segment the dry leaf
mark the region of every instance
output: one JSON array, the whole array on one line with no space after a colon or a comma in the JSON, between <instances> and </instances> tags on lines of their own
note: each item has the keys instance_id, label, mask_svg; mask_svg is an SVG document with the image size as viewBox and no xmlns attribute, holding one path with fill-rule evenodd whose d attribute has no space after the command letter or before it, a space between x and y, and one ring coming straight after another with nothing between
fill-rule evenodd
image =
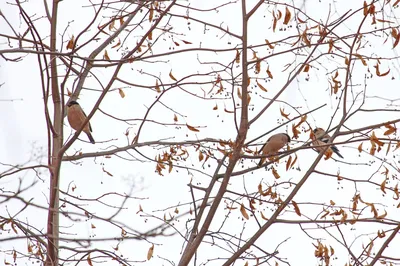
<instances>
[{"instance_id":1,"label":"dry leaf","mask_svg":"<svg viewBox=\"0 0 400 266\"><path fill-rule=\"evenodd\" d=\"M388 71L384 73L380 73L379 66L378 62L374 67L376 68L376 75L380 77L388 75L390 71L390 69L388 69Z\"/></svg>"},{"instance_id":2,"label":"dry leaf","mask_svg":"<svg viewBox=\"0 0 400 266\"><path fill-rule=\"evenodd\" d=\"M385 189L386 183L387 178L385 178L381 184L380 187L381 190L385 195L386 193Z\"/></svg>"},{"instance_id":3,"label":"dry leaf","mask_svg":"<svg viewBox=\"0 0 400 266\"><path fill-rule=\"evenodd\" d=\"M204 158L204 156L202 152L200 150L199 153L199 162L201 162Z\"/></svg>"},{"instance_id":4,"label":"dry leaf","mask_svg":"<svg viewBox=\"0 0 400 266\"><path fill-rule=\"evenodd\" d=\"M124 92L120 87L118 90L121 97L121 98L125 98L125 93Z\"/></svg>"},{"instance_id":5,"label":"dry leaf","mask_svg":"<svg viewBox=\"0 0 400 266\"><path fill-rule=\"evenodd\" d=\"M268 219L263 213L262 211L261 214L261 218L265 220L269 220Z\"/></svg>"},{"instance_id":6,"label":"dry leaf","mask_svg":"<svg viewBox=\"0 0 400 266\"><path fill-rule=\"evenodd\" d=\"M273 175L275 178L275 179L279 179L280 177L280 176L277 171L274 167L272 167L272 171Z\"/></svg>"},{"instance_id":7,"label":"dry leaf","mask_svg":"<svg viewBox=\"0 0 400 266\"><path fill-rule=\"evenodd\" d=\"M237 94L239 99L242 99L241 89L238 87L237 88Z\"/></svg>"},{"instance_id":8,"label":"dry leaf","mask_svg":"<svg viewBox=\"0 0 400 266\"><path fill-rule=\"evenodd\" d=\"M177 79L173 76L172 71L172 69L169 74L169 76L172 80L177 81Z\"/></svg>"},{"instance_id":9,"label":"dry leaf","mask_svg":"<svg viewBox=\"0 0 400 266\"><path fill-rule=\"evenodd\" d=\"M149 21L152 22L154 13L153 5L151 5L151 7L149 11Z\"/></svg>"},{"instance_id":10,"label":"dry leaf","mask_svg":"<svg viewBox=\"0 0 400 266\"><path fill-rule=\"evenodd\" d=\"M275 13L273 9L273 19L274 17L273 21L273 25L272 29L273 27L273 32L275 32L276 27L278 19L275 17Z\"/></svg>"},{"instance_id":11,"label":"dry leaf","mask_svg":"<svg viewBox=\"0 0 400 266\"><path fill-rule=\"evenodd\" d=\"M75 43L74 36L73 34L71 38L68 42L66 47L67 51L69 49L72 49L70 50L74 49Z\"/></svg>"},{"instance_id":12,"label":"dry leaf","mask_svg":"<svg viewBox=\"0 0 400 266\"><path fill-rule=\"evenodd\" d=\"M240 211L243 217L247 220L249 219L249 215L248 215L246 210L242 202L240 209Z\"/></svg>"},{"instance_id":13,"label":"dry leaf","mask_svg":"<svg viewBox=\"0 0 400 266\"><path fill-rule=\"evenodd\" d=\"M390 135L396 132L396 128L393 126L389 124L386 124L385 127L389 129L388 130L384 132L384 134L385 136Z\"/></svg>"},{"instance_id":14,"label":"dry leaf","mask_svg":"<svg viewBox=\"0 0 400 266\"><path fill-rule=\"evenodd\" d=\"M90 265L88 266L93 266L92 259L91 261L90 253L89 252L87 259L87 263Z\"/></svg>"},{"instance_id":15,"label":"dry leaf","mask_svg":"<svg viewBox=\"0 0 400 266\"><path fill-rule=\"evenodd\" d=\"M291 163L292 159L291 155L290 154L288 161L286 163L286 170L287 172L290 168Z\"/></svg>"},{"instance_id":16,"label":"dry leaf","mask_svg":"<svg viewBox=\"0 0 400 266\"><path fill-rule=\"evenodd\" d=\"M102 168L103 172L104 172L110 176L114 176L112 174L104 169L104 167Z\"/></svg>"},{"instance_id":17,"label":"dry leaf","mask_svg":"<svg viewBox=\"0 0 400 266\"><path fill-rule=\"evenodd\" d=\"M368 15L368 7L366 1L364 1L363 6L363 15L366 16Z\"/></svg>"},{"instance_id":18,"label":"dry leaf","mask_svg":"<svg viewBox=\"0 0 400 266\"><path fill-rule=\"evenodd\" d=\"M260 87L260 89L266 92L268 92L268 90L258 82L257 78L256 80L256 84Z\"/></svg>"},{"instance_id":19,"label":"dry leaf","mask_svg":"<svg viewBox=\"0 0 400 266\"><path fill-rule=\"evenodd\" d=\"M152 245L149 249L147 255L147 260L150 260L152 258L154 250L154 244L152 244Z\"/></svg>"},{"instance_id":20,"label":"dry leaf","mask_svg":"<svg viewBox=\"0 0 400 266\"><path fill-rule=\"evenodd\" d=\"M185 125L187 126L189 130L196 132L199 132L199 130L194 127L187 124Z\"/></svg>"},{"instance_id":21,"label":"dry leaf","mask_svg":"<svg viewBox=\"0 0 400 266\"><path fill-rule=\"evenodd\" d=\"M174 114L174 122L178 122L178 118L176 114Z\"/></svg>"},{"instance_id":22,"label":"dry leaf","mask_svg":"<svg viewBox=\"0 0 400 266\"><path fill-rule=\"evenodd\" d=\"M156 80L156 83L155 88L158 93L161 93L161 90L158 83L158 80Z\"/></svg>"},{"instance_id":23,"label":"dry leaf","mask_svg":"<svg viewBox=\"0 0 400 266\"><path fill-rule=\"evenodd\" d=\"M118 39L118 43L112 46L111 48L115 48L120 46L121 45L121 41L122 40Z\"/></svg>"},{"instance_id":24,"label":"dry leaf","mask_svg":"<svg viewBox=\"0 0 400 266\"><path fill-rule=\"evenodd\" d=\"M284 109L281 108L280 111L281 116L285 117L286 119L290 120L289 117L290 114L286 114L284 113Z\"/></svg>"},{"instance_id":25,"label":"dry leaf","mask_svg":"<svg viewBox=\"0 0 400 266\"><path fill-rule=\"evenodd\" d=\"M362 152L362 147L363 143L360 143L358 147L359 154L360 153Z\"/></svg>"},{"instance_id":26,"label":"dry leaf","mask_svg":"<svg viewBox=\"0 0 400 266\"><path fill-rule=\"evenodd\" d=\"M296 202L292 200L292 204L295 210L295 211L298 216L301 216L301 213L299 208Z\"/></svg>"},{"instance_id":27,"label":"dry leaf","mask_svg":"<svg viewBox=\"0 0 400 266\"><path fill-rule=\"evenodd\" d=\"M291 14L287 6L286 8L285 15L283 24L286 25L290 22L291 16Z\"/></svg>"},{"instance_id":28,"label":"dry leaf","mask_svg":"<svg viewBox=\"0 0 400 266\"><path fill-rule=\"evenodd\" d=\"M107 50L105 50L103 57L103 59L110 61L110 58L109 58Z\"/></svg>"},{"instance_id":29,"label":"dry leaf","mask_svg":"<svg viewBox=\"0 0 400 266\"><path fill-rule=\"evenodd\" d=\"M357 58L361 60L362 64L365 66L367 66L367 64L365 60L362 56L358 54L354 54Z\"/></svg>"},{"instance_id":30,"label":"dry leaf","mask_svg":"<svg viewBox=\"0 0 400 266\"><path fill-rule=\"evenodd\" d=\"M265 38L266 45L271 49L272 49L275 47L266 39Z\"/></svg>"},{"instance_id":31,"label":"dry leaf","mask_svg":"<svg viewBox=\"0 0 400 266\"><path fill-rule=\"evenodd\" d=\"M235 61L238 65L240 62L240 54L239 50L236 50L236 54Z\"/></svg>"},{"instance_id":32,"label":"dry leaf","mask_svg":"<svg viewBox=\"0 0 400 266\"><path fill-rule=\"evenodd\" d=\"M269 65L266 71L267 73L267 74L270 79L273 79L273 76L270 70L269 69Z\"/></svg>"}]
</instances>

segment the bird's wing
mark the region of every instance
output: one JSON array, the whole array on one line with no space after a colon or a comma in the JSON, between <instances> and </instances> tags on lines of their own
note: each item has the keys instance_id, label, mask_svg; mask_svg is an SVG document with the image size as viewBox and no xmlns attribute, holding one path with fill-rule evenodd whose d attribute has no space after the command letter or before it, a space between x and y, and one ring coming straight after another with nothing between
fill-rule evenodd
<instances>
[{"instance_id":1,"label":"bird's wing","mask_svg":"<svg viewBox=\"0 0 400 266\"><path fill-rule=\"evenodd\" d=\"M330 146L330 147L334 153L338 155L339 157L343 159L344 158L340 153L338 148L334 145ZM325 138L321 139L322 142L327 143L328 143L329 138Z\"/></svg>"},{"instance_id":2,"label":"bird's wing","mask_svg":"<svg viewBox=\"0 0 400 266\"><path fill-rule=\"evenodd\" d=\"M264 148L268 143L270 141L271 137L264 143L264 144L258 152L258 154L262 153L262 152Z\"/></svg>"},{"instance_id":3,"label":"bird's wing","mask_svg":"<svg viewBox=\"0 0 400 266\"><path fill-rule=\"evenodd\" d=\"M88 123L90 132L92 132L92 129L90 121ZM82 108L81 109L83 114L86 120L87 116L85 112L84 112Z\"/></svg>"}]
</instances>

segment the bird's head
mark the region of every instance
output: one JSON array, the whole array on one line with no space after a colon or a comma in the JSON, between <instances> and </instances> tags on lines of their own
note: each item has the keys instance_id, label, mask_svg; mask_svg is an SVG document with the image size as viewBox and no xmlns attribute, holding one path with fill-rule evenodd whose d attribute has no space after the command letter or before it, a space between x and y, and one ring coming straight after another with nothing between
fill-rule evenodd
<instances>
[{"instance_id":1,"label":"bird's head","mask_svg":"<svg viewBox=\"0 0 400 266\"><path fill-rule=\"evenodd\" d=\"M74 101L70 101L67 105L69 107L71 107L73 105L79 105L78 102Z\"/></svg>"},{"instance_id":2,"label":"bird's head","mask_svg":"<svg viewBox=\"0 0 400 266\"><path fill-rule=\"evenodd\" d=\"M317 138L317 139L322 137L326 134L324 129L320 128L315 128L313 131L315 138Z\"/></svg>"},{"instance_id":3,"label":"bird's head","mask_svg":"<svg viewBox=\"0 0 400 266\"><path fill-rule=\"evenodd\" d=\"M287 143L290 143L291 139L289 135L285 133L282 134L285 135L287 138Z\"/></svg>"}]
</instances>

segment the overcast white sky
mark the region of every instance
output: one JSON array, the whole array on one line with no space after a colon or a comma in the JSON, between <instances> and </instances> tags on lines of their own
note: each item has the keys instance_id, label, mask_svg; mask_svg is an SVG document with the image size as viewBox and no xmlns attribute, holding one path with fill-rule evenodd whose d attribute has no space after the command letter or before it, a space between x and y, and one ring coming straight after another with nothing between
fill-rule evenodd
<instances>
[{"instance_id":1,"label":"overcast white sky","mask_svg":"<svg viewBox=\"0 0 400 266\"><path fill-rule=\"evenodd\" d=\"M128 160L114 156L110 158L83 159L73 163L67 162L62 165L61 189L81 198L95 198L105 193L132 193L136 199L129 200L117 219L132 228L143 232L161 223L165 213L174 215L175 206L185 204L177 209L182 213L189 210L192 199L187 184L192 180L193 184L206 187L210 178L198 172L175 168L172 173L161 176L154 172L155 163L148 161L133 151L119 154ZM46 156L47 142L39 69L35 55L7 54L8 57L24 56L23 61L16 63L0 60L0 163L9 165L22 164L32 158L32 152ZM180 123L201 127L198 134L184 127L164 126L147 122L140 137L141 142L159 140L184 141L208 137L235 140L234 116L223 109L233 110L232 100L203 100L175 88L161 100L165 105L173 107L174 112L158 103L152 110L148 119L172 124L175 113ZM338 102L336 96L331 96L328 80L338 66L342 68L339 78L344 79L344 59L333 55L313 63L309 73L302 73L279 98L303 113L322 105L328 105L307 117L311 126L328 127ZM322 210L321 206L306 204L311 202L326 203L333 199L338 206L351 207L351 198L360 190L364 201L380 202L379 213L388 210L388 217L398 220L400 215L393 209L392 194L384 197L378 187L367 184L362 186L344 181L339 183L335 178L313 174L295 197L303 214L314 220ZM340 237L336 228L306 231L316 239L312 240L297 225L275 224L256 243L268 252L273 252L279 243L288 239L279 248L279 256L292 265L318 265L320 261L312 256L318 238L335 248L338 257L332 264L343 265L348 261L347 252L327 232ZM199 64L198 60L228 64L235 56L235 52L193 52L158 58L156 63L136 62L124 66L119 76L134 84L155 85L155 78L138 72L149 73L162 79L165 83L172 82L168 75L171 71L178 80L193 73L204 73L222 68L215 64ZM252 82L250 119L254 117L287 81L291 70L309 54L310 49L304 49L296 54L290 53L274 57L263 63L261 73L257 75L250 71L269 91L264 93ZM212 29L207 29L192 21L189 26L184 19L171 19L170 24L178 35L173 39L182 45L176 46L167 35L152 48L155 53L162 53L174 49L204 47L216 49L232 48L239 44L239 40ZM91 121L96 146L77 140L67 152L70 156L76 151L88 152L101 151L128 144L125 132L129 130L129 144L139 127L140 121L133 121L129 124L113 119L97 110ZM122 119L141 119L155 99L156 92L134 86L116 83L100 106L101 111ZM378 96L389 99L400 99L398 60L382 60L381 71L392 70L387 77L364 78L367 67L374 74L376 61L368 60L368 67L356 61L352 74L352 96L366 89L366 96ZM362 180L368 178L375 172L379 173L371 179L379 184L383 181L381 162L365 153L359 155L357 149L358 143L338 146L346 161L321 160L318 170ZM149 241L123 241L116 252L134 261L145 261L148 248L155 242L154 257L145 265L170 265L167 260L178 263L183 245L183 238L178 235ZM255 45L297 34L294 18L288 27L278 22L277 33L271 31L273 6L262 5L252 18L249 25L249 43ZM62 217L62 231L66 237L86 238L119 237L121 230L105 222L81 217L75 222ZM23 194L25 198L43 206L47 206L48 189L48 175L44 168L39 178L32 172L26 172L0 179L0 189L15 190L21 180L24 188L35 180L39 182ZM91 19L92 8L83 8L88 2L78 4L74 1L62 1L58 29L61 36L67 26L65 37L77 35ZM313 20L326 22L327 13L331 22L348 11L360 8L363 2L341 0L334 2L307 0L303 9ZM191 16L225 28L236 34L241 35L240 3L233 3L215 12L200 13L190 12ZM279 192L284 199L292 189L288 182L297 183L318 154L311 150L298 151L298 170L285 171L285 161L276 167L281 176ZM248 131L247 141L255 138L275 127L283 120L278 111L282 108L293 117L297 113L284 103L275 102ZM229 190L238 193L255 193L260 182L271 184L276 182L271 172L260 169L244 176L233 176ZM378 33L359 53L366 56L393 57L398 56L398 48L392 49L393 38ZM245 239L253 235L258 225L252 217L248 220L242 233L244 221L238 209L232 212L221 230ZM356 251L360 252L361 244L367 245L371 236L357 237L362 234L374 233L387 227L369 224L362 225L342 227L346 240L358 247ZM362 112L350 119L345 125L352 129L398 118L398 112ZM102 88L94 78L88 78L79 100L87 114L98 99ZM47 211L31 207L17 217L45 232ZM197 264L220 265L222 260L206 261L215 257L228 258L228 253L210 245L201 245ZM26 29L15 6L1 2L0 10L21 33ZM362 11L336 29L335 34L342 35L356 32L362 17ZM102 217L109 217L116 210L90 200L81 206ZM189 148L190 156L183 165L192 166L209 174L213 173L215 163L210 159L204 170L198 162L198 153ZM15 199L0 206L0 215L5 216L16 214L24 206ZM26 240L0 242L0 251L17 249L26 250ZM180 4L205 9L227 1L181 1ZM374 98L367 98L364 109L387 108L388 101ZM211 86L194 84L183 87L193 94L201 95L211 90ZM33 2L25 4L30 15L44 16L42 3ZM113 71L112 67L94 71L104 87ZM127 48L132 48L139 37L148 30L145 26L132 33L127 40ZM227 211L222 204L210 229L218 229ZM186 217L172 223L183 235L191 224ZM152 159L163 150L146 147L138 150ZM236 201L235 207L242 202L247 206L248 200L228 193L226 202ZM92 247L112 249L118 242L94 242ZM46 19L41 19L37 25L48 43ZM123 198L111 195L104 198L105 203L118 205ZM301 133L299 141L292 141L292 149L308 139L308 133ZM255 162L249 160L237 166L237 170L255 166ZM108 54L113 59L118 59L121 52L107 47ZM111 12L107 12L98 19L96 26L106 23ZM272 52L264 46L255 50L260 57ZM0 33L11 33L0 17ZM285 212L284 219L300 219L295 213ZM275 78L265 81L267 64ZM66 139L73 133L66 121L64 130ZM67 204L66 210L83 214L82 210ZM5 39L0 37L0 49L9 48ZM282 43L273 52L287 49L291 45ZM0 233L0 238L13 236L13 230ZM388 160L398 164L398 157L389 153ZM89 39L96 29L92 28L81 40ZM76 84L72 78L66 85L71 91ZM152 217L137 213L139 205ZM183 8L173 8L173 13L186 14ZM10 261L11 257L1 253L0 261ZM120 98L117 88L123 88L126 98ZM326 52L328 47L319 47L316 55ZM272 211L269 206L262 210L265 215L270 215ZM333 127L340 118L341 110L333 119ZM215 80L216 76L206 76L201 81ZM373 29L368 19L364 31ZM91 50L84 48L81 55L86 57ZM203 192L195 192L196 199L202 199ZM31 263L21 259L17 265L27 265ZM384 129L375 131L378 136L383 136ZM288 63L294 63L287 71L283 71ZM0 165L0 171L8 169L8 165ZM258 1L247 1L250 8ZM240 68L234 68L235 75L240 74ZM392 109L398 108L398 102L393 102ZM390 186L394 187L397 181L394 177ZM301 6L301 0L290 4ZM286 132L286 128L281 128L276 132ZM179 38L193 43L184 44ZM82 134L79 138L87 141L86 136ZM75 192L71 192L71 186L76 186ZM400 243L396 238L393 247ZM338 44L344 49L348 49L344 44ZM376 27L388 26L379 23ZM357 107L362 100L356 100ZM216 104L219 110L212 110ZM398 20L389 16L397 24ZM258 144L266 140L266 135ZM337 138L338 142L347 138ZM366 141L364 148L370 147ZM397 9L391 10L398 15ZM383 150L379 156L384 157ZM40 161L46 163L45 157Z\"/></svg>"}]
</instances>

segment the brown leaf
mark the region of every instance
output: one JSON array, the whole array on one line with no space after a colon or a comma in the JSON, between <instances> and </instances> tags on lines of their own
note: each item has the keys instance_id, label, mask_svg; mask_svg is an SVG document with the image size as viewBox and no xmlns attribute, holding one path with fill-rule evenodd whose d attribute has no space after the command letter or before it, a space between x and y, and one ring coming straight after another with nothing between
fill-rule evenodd
<instances>
[{"instance_id":1,"label":"brown leaf","mask_svg":"<svg viewBox=\"0 0 400 266\"><path fill-rule=\"evenodd\" d=\"M90 265L88 266L93 266L92 259L91 261L90 253L89 252L87 259L87 263Z\"/></svg>"},{"instance_id":2,"label":"brown leaf","mask_svg":"<svg viewBox=\"0 0 400 266\"><path fill-rule=\"evenodd\" d=\"M172 69L169 74L169 76L172 80L177 81L177 79L173 76L172 71Z\"/></svg>"},{"instance_id":3,"label":"brown leaf","mask_svg":"<svg viewBox=\"0 0 400 266\"><path fill-rule=\"evenodd\" d=\"M286 25L290 22L291 16L291 14L287 6L286 8L285 15L283 24Z\"/></svg>"},{"instance_id":4,"label":"brown leaf","mask_svg":"<svg viewBox=\"0 0 400 266\"><path fill-rule=\"evenodd\" d=\"M114 29L116 29L115 26L115 19L112 19L109 25L109 29L110 31Z\"/></svg>"},{"instance_id":5,"label":"brown leaf","mask_svg":"<svg viewBox=\"0 0 400 266\"><path fill-rule=\"evenodd\" d=\"M369 8L368 13L372 15L375 14L375 5L373 4L371 4Z\"/></svg>"},{"instance_id":6,"label":"brown leaf","mask_svg":"<svg viewBox=\"0 0 400 266\"><path fill-rule=\"evenodd\" d=\"M112 177L113 175L109 172L104 169L104 167L102 168L103 172L104 172L108 175Z\"/></svg>"},{"instance_id":7,"label":"brown leaf","mask_svg":"<svg viewBox=\"0 0 400 266\"><path fill-rule=\"evenodd\" d=\"M398 4L400 1L400 0L399 0L395 1L395 3L393 5L394 8L397 4L398 6Z\"/></svg>"},{"instance_id":8,"label":"brown leaf","mask_svg":"<svg viewBox=\"0 0 400 266\"><path fill-rule=\"evenodd\" d=\"M110 61L110 56L109 58L108 53L106 49L103 56L103 59Z\"/></svg>"},{"instance_id":9,"label":"brown leaf","mask_svg":"<svg viewBox=\"0 0 400 266\"><path fill-rule=\"evenodd\" d=\"M363 143L360 143L358 147L359 154L360 153L362 152L362 147Z\"/></svg>"},{"instance_id":10,"label":"brown leaf","mask_svg":"<svg viewBox=\"0 0 400 266\"><path fill-rule=\"evenodd\" d=\"M295 154L295 158L291 164L290 167L293 167L295 163L296 163L298 158L297 155L298 154Z\"/></svg>"},{"instance_id":11,"label":"brown leaf","mask_svg":"<svg viewBox=\"0 0 400 266\"><path fill-rule=\"evenodd\" d=\"M368 15L368 7L366 1L364 1L363 6L363 15L366 16Z\"/></svg>"},{"instance_id":12,"label":"brown leaf","mask_svg":"<svg viewBox=\"0 0 400 266\"><path fill-rule=\"evenodd\" d=\"M186 123L187 128L192 131L197 132L199 132L199 130L194 127L187 124Z\"/></svg>"},{"instance_id":13,"label":"brown leaf","mask_svg":"<svg viewBox=\"0 0 400 266\"><path fill-rule=\"evenodd\" d=\"M266 71L267 73L267 74L270 79L273 79L273 76L270 70L269 69L269 65Z\"/></svg>"},{"instance_id":14,"label":"brown leaf","mask_svg":"<svg viewBox=\"0 0 400 266\"><path fill-rule=\"evenodd\" d=\"M292 200L292 204L295 210L295 211L298 216L301 216L301 213L299 208L296 202Z\"/></svg>"},{"instance_id":15,"label":"brown leaf","mask_svg":"<svg viewBox=\"0 0 400 266\"><path fill-rule=\"evenodd\" d=\"M120 46L121 45L121 41L122 40L118 39L118 43L112 46L111 48L115 48Z\"/></svg>"},{"instance_id":16,"label":"brown leaf","mask_svg":"<svg viewBox=\"0 0 400 266\"><path fill-rule=\"evenodd\" d=\"M174 122L178 122L178 118L176 114L174 114Z\"/></svg>"},{"instance_id":17,"label":"brown leaf","mask_svg":"<svg viewBox=\"0 0 400 266\"><path fill-rule=\"evenodd\" d=\"M384 73L380 73L379 66L378 62L374 67L376 68L376 75L380 77L388 75L390 71L390 69L388 69L388 71Z\"/></svg>"},{"instance_id":18,"label":"brown leaf","mask_svg":"<svg viewBox=\"0 0 400 266\"><path fill-rule=\"evenodd\" d=\"M334 46L333 47L333 43L334 43L332 39L330 39L328 43L329 43L329 46L328 53L331 53Z\"/></svg>"},{"instance_id":19,"label":"brown leaf","mask_svg":"<svg viewBox=\"0 0 400 266\"><path fill-rule=\"evenodd\" d=\"M300 132L301 133L298 129L298 127L294 124L292 124L292 129L293 137L291 138L296 139L300 138L299 137Z\"/></svg>"},{"instance_id":20,"label":"brown leaf","mask_svg":"<svg viewBox=\"0 0 400 266\"><path fill-rule=\"evenodd\" d=\"M213 108L213 110L217 110L218 108L217 103Z\"/></svg>"},{"instance_id":21,"label":"brown leaf","mask_svg":"<svg viewBox=\"0 0 400 266\"><path fill-rule=\"evenodd\" d=\"M161 90L158 83L158 80L156 80L156 83L155 88L157 92L157 93L161 93Z\"/></svg>"},{"instance_id":22,"label":"brown leaf","mask_svg":"<svg viewBox=\"0 0 400 266\"><path fill-rule=\"evenodd\" d=\"M370 141L377 144L380 148L381 147L385 144L377 138L374 132L375 131L373 131L370 138Z\"/></svg>"},{"instance_id":23,"label":"brown leaf","mask_svg":"<svg viewBox=\"0 0 400 266\"><path fill-rule=\"evenodd\" d=\"M154 13L153 5L151 5L151 7L149 11L149 22L152 22Z\"/></svg>"},{"instance_id":24,"label":"brown leaf","mask_svg":"<svg viewBox=\"0 0 400 266\"><path fill-rule=\"evenodd\" d=\"M268 90L258 82L257 78L256 81L256 85L257 83L258 87L260 87L260 89L266 92L268 92Z\"/></svg>"},{"instance_id":25,"label":"brown leaf","mask_svg":"<svg viewBox=\"0 0 400 266\"><path fill-rule=\"evenodd\" d=\"M275 47L266 39L265 38L266 45L271 49L272 49Z\"/></svg>"},{"instance_id":26,"label":"brown leaf","mask_svg":"<svg viewBox=\"0 0 400 266\"><path fill-rule=\"evenodd\" d=\"M275 17L275 13L273 9L273 25L272 29L273 27L273 32L275 32L278 19Z\"/></svg>"},{"instance_id":27,"label":"brown leaf","mask_svg":"<svg viewBox=\"0 0 400 266\"><path fill-rule=\"evenodd\" d=\"M239 50L236 50L235 62L238 64L240 63L240 54Z\"/></svg>"},{"instance_id":28,"label":"brown leaf","mask_svg":"<svg viewBox=\"0 0 400 266\"><path fill-rule=\"evenodd\" d=\"M120 87L118 90L121 97L121 98L125 98L125 93L124 92Z\"/></svg>"},{"instance_id":29,"label":"brown leaf","mask_svg":"<svg viewBox=\"0 0 400 266\"><path fill-rule=\"evenodd\" d=\"M308 39L307 34L307 30L305 30L302 35L301 34L302 39L307 46L310 47L311 47L311 43Z\"/></svg>"},{"instance_id":30,"label":"brown leaf","mask_svg":"<svg viewBox=\"0 0 400 266\"><path fill-rule=\"evenodd\" d=\"M192 42L186 41L184 40L180 40L184 43L187 44L192 44Z\"/></svg>"},{"instance_id":31,"label":"brown leaf","mask_svg":"<svg viewBox=\"0 0 400 266\"><path fill-rule=\"evenodd\" d=\"M274 167L272 167L272 171L273 175L275 178L275 179L279 179L280 177L280 176L277 171Z\"/></svg>"},{"instance_id":32,"label":"brown leaf","mask_svg":"<svg viewBox=\"0 0 400 266\"><path fill-rule=\"evenodd\" d=\"M286 163L286 170L287 172L290 168L291 163L292 159L291 155L290 154L289 158Z\"/></svg>"},{"instance_id":33,"label":"brown leaf","mask_svg":"<svg viewBox=\"0 0 400 266\"><path fill-rule=\"evenodd\" d=\"M395 48L398 44L400 40L400 34L397 34L396 38L395 36L395 41L393 45L393 48Z\"/></svg>"},{"instance_id":34,"label":"brown leaf","mask_svg":"<svg viewBox=\"0 0 400 266\"><path fill-rule=\"evenodd\" d=\"M246 210L244 205L243 204L242 202L240 209L240 211L243 217L247 220L249 219L249 216Z\"/></svg>"},{"instance_id":35,"label":"brown leaf","mask_svg":"<svg viewBox=\"0 0 400 266\"><path fill-rule=\"evenodd\" d=\"M386 194L385 188L386 184L386 179L387 181L386 177L381 184L380 187L381 191L385 194Z\"/></svg>"},{"instance_id":36,"label":"brown leaf","mask_svg":"<svg viewBox=\"0 0 400 266\"><path fill-rule=\"evenodd\" d=\"M239 99L242 99L241 89L238 87L237 88L237 94Z\"/></svg>"},{"instance_id":37,"label":"brown leaf","mask_svg":"<svg viewBox=\"0 0 400 266\"><path fill-rule=\"evenodd\" d=\"M262 61L258 60L255 65L255 72L256 74L260 73L261 69L261 62Z\"/></svg>"},{"instance_id":38,"label":"brown leaf","mask_svg":"<svg viewBox=\"0 0 400 266\"><path fill-rule=\"evenodd\" d=\"M303 72L307 72L305 73L309 72L310 68L310 65L308 64L307 63L304 67L304 68Z\"/></svg>"},{"instance_id":39,"label":"brown leaf","mask_svg":"<svg viewBox=\"0 0 400 266\"><path fill-rule=\"evenodd\" d=\"M152 258L154 250L154 244L152 244L152 245L149 249L147 253L147 259L148 261Z\"/></svg>"},{"instance_id":40,"label":"brown leaf","mask_svg":"<svg viewBox=\"0 0 400 266\"><path fill-rule=\"evenodd\" d=\"M353 54L358 58L359 58L364 66L367 66L367 64L365 60L365 58L364 60L362 56L358 54Z\"/></svg>"},{"instance_id":41,"label":"brown leaf","mask_svg":"<svg viewBox=\"0 0 400 266\"><path fill-rule=\"evenodd\" d=\"M67 50L72 49L70 50L74 49L75 43L74 36L73 34L71 38L68 42L66 48Z\"/></svg>"},{"instance_id":42,"label":"brown leaf","mask_svg":"<svg viewBox=\"0 0 400 266\"><path fill-rule=\"evenodd\" d=\"M388 130L384 132L384 134L385 136L390 135L396 132L396 128L393 126L389 124L387 124L383 125L387 128L388 128Z\"/></svg>"},{"instance_id":43,"label":"brown leaf","mask_svg":"<svg viewBox=\"0 0 400 266\"><path fill-rule=\"evenodd\" d=\"M198 155L199 159L199 163L200 162L204 159L204 156L202 152L200 150L199 152L199 157Z\"/></svg>"},{"instance_id":44,"label":"brown leaf","mask_svg":"<svg viewBox=\"0 0 400 266\"><path fill-rule=\"evenodd\" d=\"M286 114L284 113L284 109L282 108L280 108L280 112L281 116L285 117L286 119L290 120L289 117L290 114Z\"/></svg>"},{"instance_id":45,"label":"brown leaf","mask_svg":"<svg viewBox=\"0 0 400 266\"><path fill-rule=\"evenodd\" d=\"M263 213L262 211L261 214L261 218L265 220L269 220L268 219Z\"/></svg>"}]
</instances>

